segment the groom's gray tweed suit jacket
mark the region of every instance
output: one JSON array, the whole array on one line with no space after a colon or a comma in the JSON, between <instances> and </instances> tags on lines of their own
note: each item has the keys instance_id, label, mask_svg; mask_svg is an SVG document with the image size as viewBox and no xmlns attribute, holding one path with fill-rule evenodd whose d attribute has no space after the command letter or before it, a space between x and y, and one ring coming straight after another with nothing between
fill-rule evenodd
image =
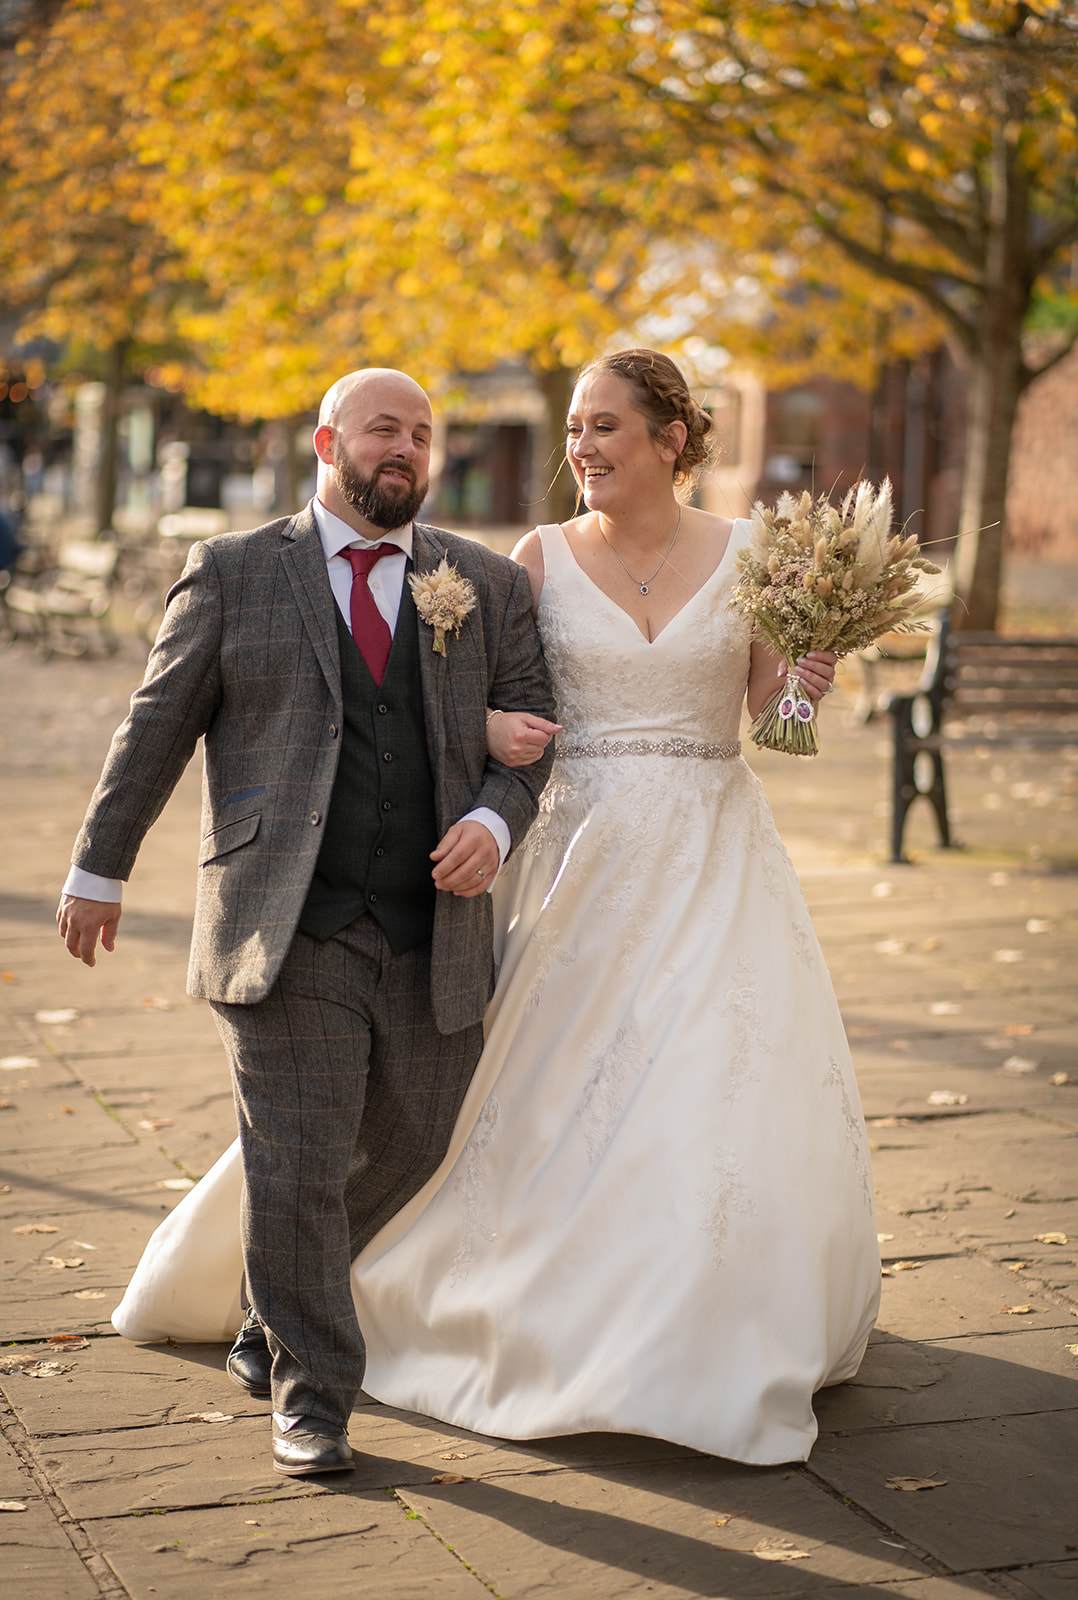
<instances>
[{"instance_id":1,"label":"groom's gray tweed suit jacket","mask_svg":"<svg viewBox=\"0 0 1078 1600\"><path fill-rule=\"evenodd\" d=\"M335 607L316 521L309 505L296 516L198 543L169 596L165 618L128 717L117 731L75 847L74 864L102 876L127 880L143 838L162 810L202 734L205 746L199 879L188 981L189 993L221 1002L253 1003L267 996L293 938L317 860L341 747L342 699ZM515 847L535 816L552 757L513 771L486 757L485 710L488 705L554 716L550 685L531 613L530 589L524 569L473 541L415 524L413 558L417 573L435 569L445 554L475 588L478 603L442 656L434 653L432 629L419 624L422 691L439 835L475 806L487 806L505 818ZM448 1033L479 1021L494 985L490 896L464 899L442 892L437 897L432 949L432 998L437 1026ZM406 584L401 604L413 603Z\"/></svg>"}]
</instances>

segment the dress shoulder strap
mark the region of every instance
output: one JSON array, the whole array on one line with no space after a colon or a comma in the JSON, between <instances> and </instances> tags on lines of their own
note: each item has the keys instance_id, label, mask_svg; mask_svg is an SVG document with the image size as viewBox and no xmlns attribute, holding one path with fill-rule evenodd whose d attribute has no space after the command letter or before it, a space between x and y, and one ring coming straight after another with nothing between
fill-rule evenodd
<instances>
[{"instance_id":1,"label":"dress shoulder strap","mask_svg":"<svg viewBox=\"0 0 1078 1600\"><path fill-rule=\"evenodd\" d=\"M576 565L560 523L539 525L536 530L539 536L542 550L545 573L556 577L566 575Z\"/></svg>"}]
</instances>

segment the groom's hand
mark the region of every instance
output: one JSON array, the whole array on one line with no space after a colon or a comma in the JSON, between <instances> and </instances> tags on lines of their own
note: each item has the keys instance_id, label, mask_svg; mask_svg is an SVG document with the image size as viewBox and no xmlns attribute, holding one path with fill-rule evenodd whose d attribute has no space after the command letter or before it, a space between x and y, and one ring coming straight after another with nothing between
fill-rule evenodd
<instances>
[{"instance_id":1,"label":"groom's hand","mask_svg":"<svg viewBox=\"0 0 1078 1600\"><path fill-rule=\"evenodd\" d=\"M471 819L453 824L430 857L437 863L432 873L436 888L465 897L471 897L484 892L500 866L499 852L492 833L482 824Z\"/></svg>"},{"instance_id":2,"label":"groom's hand","mask_svg":"<svg viewBox=\"0 0 1078 1600\"><path fill-rule=\"evenodd\" d=\"M110 952L114 949L117 929L121 914L120 902L104 902L63 894L58 907L56 918L60 934L69 952L90 967L95 966L95 953L99 935L103 949Z\"/></svg>"}]
</instances>

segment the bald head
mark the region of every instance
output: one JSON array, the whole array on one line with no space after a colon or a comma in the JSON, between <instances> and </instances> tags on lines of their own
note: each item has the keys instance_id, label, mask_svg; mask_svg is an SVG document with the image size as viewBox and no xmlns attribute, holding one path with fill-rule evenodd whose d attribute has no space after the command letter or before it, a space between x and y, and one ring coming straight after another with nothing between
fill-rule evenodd
<instances>
[{"instance_id":1,"label":"bald head","mask_svg":"<svg viewBox=\"0 0 1078 1600\"><path fill-rule=\"evenodd\" d=\"M414 408L417 404L425 405L429 415L430 411L429 401L422 387L402 371L386 368L367 368L341 376L325 393L319 410L318 425L339 426L343 416L355 406L369 406L375 410L384 410L395 402Z\"/></svg>"},{"instance_id":2,"label":"bald head","mask_svg":"<svg viewBox=\"0 0 1078 1600\"><path fill-rule=\"evenodd\" d=\"M411 378L395 369L371 368L349 373L335 382L323 398L313 440L318 463L316 493L324 506L367 538L412 521L421 506L427 490L433 427L431 405L423 389Z\"/></svg>"}]
</instances>

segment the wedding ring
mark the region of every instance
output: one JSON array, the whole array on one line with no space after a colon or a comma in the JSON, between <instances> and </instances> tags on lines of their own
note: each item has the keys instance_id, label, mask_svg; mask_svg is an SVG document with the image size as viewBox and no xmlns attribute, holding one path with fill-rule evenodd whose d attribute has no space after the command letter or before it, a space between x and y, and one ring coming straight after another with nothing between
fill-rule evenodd
<instances>
[{"instance_id":1,"label":"wedding ring","mask_svg":"<svg viewBox=\"0 0 1078 1600\"><path fill-rule=\"evenodd\" d=\"M834 684L830 683L824 690L824 694L829 694L833 692L834 688Z\"/></svg>"},{"instance_id":2,"label":"wedding ring","mask_svg":"<svg viewBox=\"0 0 1078 1600\"><path fill-rule=\"evenodd\" d=\"M481 869L477 869L476 876L481 879L485 878L486 874L485 870Z\"/></svg>"}]
</instances>

